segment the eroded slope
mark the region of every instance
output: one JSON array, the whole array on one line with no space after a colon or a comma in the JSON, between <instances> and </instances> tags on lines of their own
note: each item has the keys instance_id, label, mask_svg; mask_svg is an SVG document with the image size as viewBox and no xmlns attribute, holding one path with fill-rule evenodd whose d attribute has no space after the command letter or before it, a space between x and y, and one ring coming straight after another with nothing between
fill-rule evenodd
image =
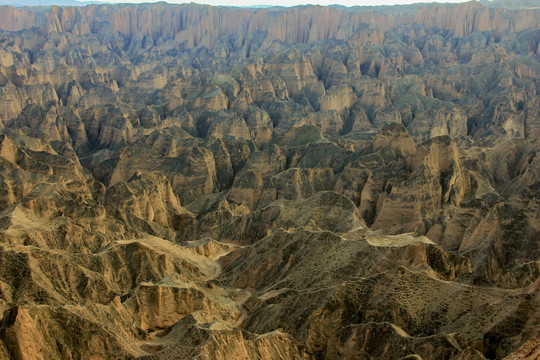
<instances>
[{"instance_id":1,"label":"eroded slope","mask_svg":"<svg viewBox=\"0 0 540 360\"><path fill-rule=\"evenodd\" d=\"M247 10L188 5L90 6L82 8L0 8L3 30L0 39L0 306L0 357L17 359L80 358L169 358L452 359L518 358L527 351L534 353L539 331L539 107L540 40L537 9L515 10L471 4L372 9L303 7L288 9Z\"/></svg>"}]
</instances>

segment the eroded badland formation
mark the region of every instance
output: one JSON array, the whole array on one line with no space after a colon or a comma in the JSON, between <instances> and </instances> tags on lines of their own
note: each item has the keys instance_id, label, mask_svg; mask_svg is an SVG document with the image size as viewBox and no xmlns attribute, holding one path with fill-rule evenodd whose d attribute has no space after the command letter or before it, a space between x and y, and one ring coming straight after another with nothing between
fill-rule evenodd
<instances>
[{"instance_id":1,"label":"eroded badland formation","mask_svg":"<svg viewBox=\"0 0 540 360\"><path fill-rule=\"evenodd\" d=\"M538 358L540 351L540 94L540 10L533 0L453 5L421 5L379 8L306 7L254 9L158 4L31 8L0 7L0 359L450 359L461 360Z\"/></svg>"}]
</instances>

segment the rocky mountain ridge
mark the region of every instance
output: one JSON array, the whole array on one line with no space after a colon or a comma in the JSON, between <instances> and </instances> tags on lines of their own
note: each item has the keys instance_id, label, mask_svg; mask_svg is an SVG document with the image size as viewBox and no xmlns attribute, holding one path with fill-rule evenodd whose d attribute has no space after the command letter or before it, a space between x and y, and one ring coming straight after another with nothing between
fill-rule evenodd
<instances>
[{"instance_id":1,"label":"rocky mountain ridge","mask_svg":"<svg viewBox=\"0 0 540 360\"><path fill-rule=\"evenodd\" d=\"M233 8L191 4L170 5L165 3L140 5L121 4L109 5L90 5L82 7L62 7L54 6L40 9L5 7L0 10L1 30L16 31L37 27L41 33L62 32L78 35L97 34L103 26L111 26L110 31L116 31L127 36L148 35L156 41L173 39L177 42L185 42L188 48L200 46L214 47L217 41L239 31L247 35L261 31L267 32L270 39L291 43L308 43L336 39L348 39L368 24L383 32L400 25L413 22L426 27L446 29L456 36L467 36L477 31L488 31L497 37L538 28L540 21L538 11L485 7L473 1L463 4L439 5L414 8L396 6L397 11L383 11L373 8L365 11L363 7L341 8L316 6L312 5L288 8Z\"/></svg>"}]
</instances>

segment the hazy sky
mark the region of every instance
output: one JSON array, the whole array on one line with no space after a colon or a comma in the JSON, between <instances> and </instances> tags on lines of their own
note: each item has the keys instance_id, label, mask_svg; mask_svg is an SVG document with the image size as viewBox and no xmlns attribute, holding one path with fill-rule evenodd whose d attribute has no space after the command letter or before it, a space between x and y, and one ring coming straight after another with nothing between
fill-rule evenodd
<instances>
[{"instance_id":1,"label":"hazy sky","mask_svg":"<svg viewBox=\"0 0 540 360\"><path fill-rule=\"evenodd\" d=\"M322 5L339 4L347 6L364 5L384 5L405 4L409 4L421 2L455 3L465 2L469 0L441 0L437 1L421 0L236 0L200 0L196 1L192 1L200 4L219 5L238 6L261 5L267 5L290 6L306 4L317 4ZM114 0L114 2L136 3L139 2L156 2L149 0ZM193 0L185 1L166 0L170 3L189 3Z\"/></svg>"}]
</instances>

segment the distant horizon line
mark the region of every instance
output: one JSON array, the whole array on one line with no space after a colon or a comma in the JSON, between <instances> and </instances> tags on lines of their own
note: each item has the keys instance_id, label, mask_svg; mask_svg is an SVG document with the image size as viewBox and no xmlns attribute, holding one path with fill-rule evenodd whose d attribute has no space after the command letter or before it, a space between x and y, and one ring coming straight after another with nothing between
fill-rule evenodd
<instances>
[{"instance_id":1,"label":"distant horizon line","mask_svg":"<svg viewBox=\"0 0 540 360\"><path fill-rule=\"evenodd\" d=\"M86 3L127 4L138 4L165 3L174 5L187 4L207 5L216 6L265 8L274 7L284 7L307 6L311 5L316 6L334 6L355 7L392 6L426 4L459 4L469 2L477 2L479 3L492 0L424 0L404 0L400 1L388 0L384 1L362 0L344 0L341 2L322 1L316 2L308 2L284 0L275 0L270 4L258 3L251 3L248 1L235 1L231 3L224 1L217 0L197 1L174 1L159 0L153 1L143 0L136 2L132 0L123 1L123 0L116 1L98 0L85 1L77 0L72 0L77 2ZM245 2L245 4L237 4Z\"/></svg>"},{"instance_id":2,"label":"distant horizon line","mask_svg":"<svg viewBox=\"0 0 540 360\"><path fill-rule=\"evenodd\" d=\"M371 7L402 6L428 4L461 4L469 2L476 2L480 3L493 2L493 0L438 0L434 1L426 0L382 0L377 1L371 0L343 0L339 1L331 0L316 0L312 2L307 2L300 0L274 0L263 3L253 3L249 0L232 1L230 0L213 0L191 1L158 0L154 1L142 0L118 0L114 1L102 0L91 0L87 1L83 0L0 0L0 5L14 6L18 7L39 6L71 6L102 5L125 5L132 4L136 5L162 3L173 5L184 5L189 4L230 7L237 8L261 8L284 7L309 6L360 7Z\"/></svg>"}]
</instances>

